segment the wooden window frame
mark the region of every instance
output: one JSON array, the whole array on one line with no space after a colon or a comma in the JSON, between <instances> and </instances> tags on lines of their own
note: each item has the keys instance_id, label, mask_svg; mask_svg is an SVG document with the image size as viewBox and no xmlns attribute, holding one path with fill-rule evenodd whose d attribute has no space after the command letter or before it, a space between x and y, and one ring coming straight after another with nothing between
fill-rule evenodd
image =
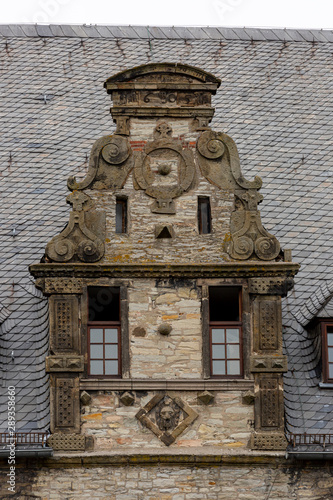
<instances>
[{"instance_id":1,"label":"wooden window frame","mask_svg":"<svg viewBox=\"0 0 333 500\"><path fill-rule=\"evenodd\" d=\"M210 363L210 368L211 378L235 379L239 379L243 378L243 353L242 330L242 322L211 322L209 323ZM212 329L221 328L226 329L233 327L239 331L239 343L235 343L229 344L225 341L226 342L219 344L214 342L214 345L225 345L225 359L220 361L225 361L226 375L217 375L213 374L213 361L218 360L215 358L213 359L212 351L213 346L212 337ZM240 374L236 375L231 375L227 374L227 361L234 361L240 361ZM227 346L229 345L239 345L239 358L227 358L226 354Z\"/></svg>"},{"instance_id":2,"label":"wooden window frame","mask_svg":"<svg viewBox=\"0 0 333 500\"><path fill-rule=\"evenodd\" d=\"M88 322L88 372L88 377L99 378L121 378L122 374L122 367L121 344L121 321L113 322L104 322L97 321L93 322ZM103 343L96 343L96 345L103 345L103 358L99 359L93 358L93 360L103 360L103 374L99 375L93 374L90 373L90 360L91 362L90 351L91 344L90 337L90 330L93 328L103 328ZM105 329L108 328L118 329L117 330L118 343L117 341L118 349L118 355L117 359L118 365L118 374L105 374L105 361L109 359L105 359L105 345L114 345L111 343L105 343Z\"/></svg>"},{"instance_id":3,"label":"wooden window frame","mask_svg":"<svg viewBox=\"0 0 333 500\"><path fill-rule=\"evenodd\" d=\"M212 229L211 206L209 197L199 196L198 199L198 210L197 214L198 218L198 228L199 234L203 235L207 234L211 234L212 230ZM202 222L202 214L201 207L203 203L203 202L207 202L207 231L204 231L203 225Z\"/></svg>"},{"instance_id":4,"label":"wooden window frame","mask_svg":"<svg viewBox=\"0 0 333 500\"><path fill-rule=\"evenodd\" d=\"M128 312L128 284L117 280L110 280L109 284L94 282L87 284L83 297L83 310L82 314L83 322L83 341L82 345L85 358L85 375L91 379L103 379L107 380L123 378L130 378L130 354L129 335ZM109 326L118 326L120 333L119 337L120 355L117 366L121 368L118 376L114 375L89 375L90 371L90 329L94 324L98 327L98 323ZM89 287L112 288L119 288L119 304L120 310L119 317L119 321L103 321L99 322L95 321L89 321L89 296L88 289Z\"/></svg>"},{"instance_id":5,"label":"wooden window frame","mask_svg":"<svg viewBox=\"0 0 333 500\"><path fill-rule=\"evenodd\" d=\"M327 327L332 327L333 329L333 319L329 320L329 319L325 320L320 321L320 325L322 338L322 364L323 382L331 384L333 384L333 378L329 378L329 364L333 364L333 362L329 362L328 357L328 350L327 331Z\"/></svg>"},{"instance_id":6,"label":"wooden window frame","mask_svg":"<svg viewBox=\"0 0 333 500\"><path fill-rule=\"evenodd\" d=\"M242 286L231 284L229 285L225 284L218 284L214 285L207 286L207 293L208 321L209 334L207 339L209 343L209 378L214 379L244 379L244 364L243 341L243 333L242 310L242 297L243 291ZM232 327L239 328L239 343L240 355L239 359L240 363L240 374L236 375L214 375L213 372L212 341L212 329L217 327L225 328ZM210 321L210 298L209 289L214 287L225 288L238 288L238 299L239 321ZM227 358L225 358L225 363L227 367ZM226 341L223 345L227 346Z\"/></svg>"}]
</instances>

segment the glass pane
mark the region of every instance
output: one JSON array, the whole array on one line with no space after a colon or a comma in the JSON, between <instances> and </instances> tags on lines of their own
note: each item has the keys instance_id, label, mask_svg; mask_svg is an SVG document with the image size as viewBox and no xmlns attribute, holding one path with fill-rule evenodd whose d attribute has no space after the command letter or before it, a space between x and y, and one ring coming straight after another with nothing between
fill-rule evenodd
<instances>
[{"instance_id":1,"label":"glass pane","mask_svg":"<svg viewBox=\"0 0 333 500\"><path fill-rule=\"evenodd\" d=\"M214 328L212 330L212 343L224 343L225 340L224 329L220 329Z\"/></svg>"},{"instance_id":2,"label":"glass pane","mask_svg":"<svg viewBox=\"0 0 333 500\"><path fill-rule=\"evenodd\" d=\"M224 344L222 345L212 345L212 358L215 359L225 359L225 346Z\"/></svg>"},{"instance_id":3,"label":"glass pane","mask_svg":"<svg viewBox=\"0 0 333 500\"><path fill-rule=\"evenodd\" d=\"M239 351L239 345L237 344L233 344L235 345L229 344L231 345L227 345L227 358L235 358L239 359L240 358Z\"/></svg>"},{"instance_id":4,"label":"glass pane","mask_svg":"<svg viewBox=\"0 0 333 500\"><path fill-rule=\"evenodd\" d=\"M223 361L213 361L212 365L212 375L225 375L225 362Z\"/></svg>"},{"instance_id":5,"label":"glass pane","mask_svg":"<svg viewBox=\"0 0 333 500\"><path fill-rule=\"evenodd\" d=\"M328 348L328 360L329 362L333 362L333 348Z\"/></svg>"},{"instance_id":6,"label":"glass pane","mask_svg":"<svg viewBox=\"0 0 333 500\"><path fill-rule=\"evenodd\" d=\"M105 358L118 359L118 345L107 345L106 343L105 348Z\"/></svg>"},{"instance_id":7,"label":"glass pane","mask_svg":"<svg viewBox=\"0 0 333 500\"><path fill-rule=\"evenodd\" d=\"M118 341L118 330L116 329L105 329L105 342L108 343L117 343Z\"/></svg>"},{"instance_id":8,"label":"glass pane","mask_svg":"<svg viewBox=\"0 0 333 500\"><path fill-rule=\"evenodd\" d=\"M90 357L97 359L95 358L103 359L103 345L95 344L91 344L90 349Z\"/></svg>"},{"instance_id":9,"label":"glass pane","mask_svg":"<svg viewBox=\"0 0 333 500\"><path fill-rule=\"evenodd\" d=\"M333 379L333 364L329 364L329 379Z\"/></svg>"},{"instance_id":10,"label":"glass pane","mask_svg":"<svg viewBox=\"0 0 333 500\"><path fill-rule=\"evenodd\" d=\"M333 346L333 333L328 333L327 336L327 342L329 346Z\"/></svg>"},{"instance_id":11,"label":"glass pane","mask_svg":"<svg viewBox=\"0 0 333 500\"><path fill-rule=\"evenodd\" d=\"M105 361L105 375L118 375L118 361Z\"/></svg>"},{"instance_id":12,"label":"glass pane","mask_svg":"<svg viewBox=\"0 0 333 500\"><path fill-rule=\"evenodd\" d=\"M91 328L90 331L90 342L93 343L103 343L103 328Z\"/></svg>"},{"instance_id":13,"label":"glass pane","mask_svg":"<svg viewBox=\"0 0 333 500\"><path fill-rule=\"evenodd\" d=\"M240 361L227 361L227 369L228 375L240 375Z\"/></svg>"},{"instance_id":14,"label":"glass pane","mask_svg":"<svg viewBox=\"0 0 333 500\"><path fill-rule=\"evenodd\" d=\"M93 375L103 375L103 361L91 361L90 364L90 374Z\"/></svg>"},{"instance_id":15,"label":"glass pane","mask_svg":"<svg viewBox=\"0 0 333 500\"><path fill-rule=\"evenodd\" d=\"M239 343L239 329L233 329L229 328L227 329L226 330L226 338L227 338L226 342L229 343Z\"/></svg>"}]
</instances>

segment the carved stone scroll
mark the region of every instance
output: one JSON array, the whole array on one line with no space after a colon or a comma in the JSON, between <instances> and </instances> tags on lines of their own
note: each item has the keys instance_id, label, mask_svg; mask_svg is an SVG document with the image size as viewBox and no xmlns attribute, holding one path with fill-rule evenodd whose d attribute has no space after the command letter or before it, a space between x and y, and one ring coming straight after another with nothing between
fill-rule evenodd
<instances>
[{"instance_id":1,"label":"carved stone scroll","mask_svg":"<svg viewBox=\"0 0 333 500\"><path fill-rule=\"evenodd\" d=\"M255 191L246 192L241 192L237 191L236 193L240 203L236 204L236 209L231 215L231 221L230 225L231 235L231 241L227 249L231 257L240 260L245 260L254 256L262 260L273 260L279 255L280 247L278 240L264 229L261 222L260 212L256 209L256 205L260 200L261 195Z\"/></svg>"},{"instance_id":2,"label":"carved stone scroll","mask_svg":"<svg viewBox=\"0 0 333 500\"><path fill-rule=\"evenodd\" d=\"M198 417L197 413L178 397L174 394L169 392L165 394L157 394L136 414L136 418L156 435L162 442L168 446L173 443L180 434Z\"/></svg>"},{"instance_id":3,"label":"carved stone scroll","mask_svg":"<svg viewBox=\"0 0 333 500\"><path fill-rule=\"evenodd\" d=\"M105 213L91 210L92 202L89 196L82 192L76 191L67 196L66 201L74 207L70 214L69 223L63 231L49 242L46 248L46 257L49 261L60 262L66 262L79 260L83 262L95 262L101 259L104 254L105 226Z\"/></svg>"},{"instance_id":4,"label":"carved stone scroll","mask_svg":"<svg viewBox=\"0 0 333 500\"><path fill-rule=\"evenodd\" d=\"M216 132L209 130L202 133L197 142L198 161L202 172L209 182L223 189L233 189L239 187L246 189L253 189L258 190L262 185L262 181L259 177L255 177L254 181L249 181L244 178L241 172L239 157L236 145L232 139L224 133Z\"/></svg>"},{"instance_id":5,"label":"carved stone scroll","mask_svg":"<svg viewBox=\"0 0 333 500\"><path fill-rule=\"evenodd\" d=\"M120 189L124 184L129 174L133 167L132 151L128 139L121 135L116 134L102 137L95 142L92 148L90 156L88 174L82 182L76 182L75 177L69 177L67 184L70 190L82 190L87 188L96 189Z\"/></svg>"},{"instance_id":6,"label":"carved stone scroll","mask_svg":"<svg viewBox=\"0 0 333 500\"><path fill-rule=\"evenodd\" d=\"M73 354L78 351L79 347L78 316L78 298L74 296L52 295L49 300L50 316L50 351L56 354L71 351Z\"/></svg>"},{"instance_id":7,"label":"carved stone scroll","mask_svg":"<svg viewBox=\"0 0 333 500\"><path fill-rule=\"evenodd\" d=\"M156 199L150 209L155 213L175 214L175 208L173 199L179 196L189 189L194 179L195 171L192 151L184 149L180 141L172 138L172 130L168 123L162 122L156 126L154 133L154 141L146 144L144 152L140 152L136 157L134 170L135 180L139 188L143 189L147 195Z\"/></svg>"}]
</instances>

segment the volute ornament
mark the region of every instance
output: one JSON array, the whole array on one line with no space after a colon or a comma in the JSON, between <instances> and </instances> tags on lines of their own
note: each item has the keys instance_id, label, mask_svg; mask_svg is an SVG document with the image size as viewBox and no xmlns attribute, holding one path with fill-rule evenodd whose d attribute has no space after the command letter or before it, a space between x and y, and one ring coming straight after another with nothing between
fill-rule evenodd
<instances>
[{"instance_id":1,"label":"volute ornament","mask_svg":"<svg viewBox=\"0 0 333 500\"><path fill-rule=\"evenodd\" d=\"M82 190L87 188L94 189L119 189L124 185L129 174L133 167L133 162L132 151L127 137L115 134L102 137L95 142L92 148L90 156L88 172L85 178L82 182L77 182L74 176L69 177L67 183L68 187L71 191L76 190Z\"/></svg>"},{"instance_id":2,"label":"volute ornament","mask_svg":"<svg viewBox=\"0 0 333 500\"><path fill-rule=\"evenodd\" d=\"M101 259L104 254L105 213L91 210L93 203L90 197L83 192L75 191L66 197L66 201L73 207L68 224L64 230L57 236L52 239L47 245L45 253L47 260L57 262L66 262L78 260L85 262L95 262Z\"/></svg>"},{"instance_id":3,"label":"volute ornament","mask_svg":"<svg viewBox=\"0 0 333 500\"><path fill-rule=\"evenodd\" d=\"M262 196L253 189L248 191L236 191L236 207L235 211L231 213L231 221L230 225L231 235L231 240L227 248L231 257L238 260L245 260L254 256L261 260L273 260L280 254L280 245L277 239L272 235L262 226L260 213L257 209L257 204L262 200Z\"/></svg>"},{"instance_id":4,"label":"volute ornament","mask_svg":"<svg viewBox=\"0 0 333 500\"><path fill-rule=\"evenodd\" d=\"M259 189L262 185L262 180L257 175L253 181L249 181L244 178L241 171L239 157L236 145L232 139L224 133L207 130L202 133L198 138L196 147L197 151L197 159L202 173L210 183L222 189L236 189L240 187L246 189Z\"/></svg>"}]
</instances>

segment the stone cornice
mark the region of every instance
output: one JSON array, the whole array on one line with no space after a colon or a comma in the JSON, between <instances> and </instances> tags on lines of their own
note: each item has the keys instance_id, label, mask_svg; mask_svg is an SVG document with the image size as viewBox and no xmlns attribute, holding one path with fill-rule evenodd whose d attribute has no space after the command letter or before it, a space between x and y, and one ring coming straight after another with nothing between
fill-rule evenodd
<instances>
[{"instance_id":1,"label":"stone cornice","mask_svg":"<svg viewBox=\"0 0 333 500\"><path fill-rule=\"evenodd\" d=\"M71 263L67 264L59 263L46 263L36 264L29 266L29 271L35 278L58 277L95 278L103 277L116 278L124 278L128 279L135 278L224 278L277 277L275 276L294 277L300 268L299 264L284 262L264 262L250 261L248 262L232 262L217 264L139 264L124 264L120 265Z\"/></svg>"},{"instance_id":2,"label":"stone cornice","mask_svg":"<svg viewBox=\"0 0 333 500\"><path fill-rule=\"evenodd\" d=\"M166 380L142 379L103 379L80 379L80 390L93 390L97 391L102 390L168 390L195 391L211 390L220 391L241 391L254 389L254 380L246 380L242 379L226 380L217 379L201 380L196 379Z\"/></svg>"}]
</instances>

